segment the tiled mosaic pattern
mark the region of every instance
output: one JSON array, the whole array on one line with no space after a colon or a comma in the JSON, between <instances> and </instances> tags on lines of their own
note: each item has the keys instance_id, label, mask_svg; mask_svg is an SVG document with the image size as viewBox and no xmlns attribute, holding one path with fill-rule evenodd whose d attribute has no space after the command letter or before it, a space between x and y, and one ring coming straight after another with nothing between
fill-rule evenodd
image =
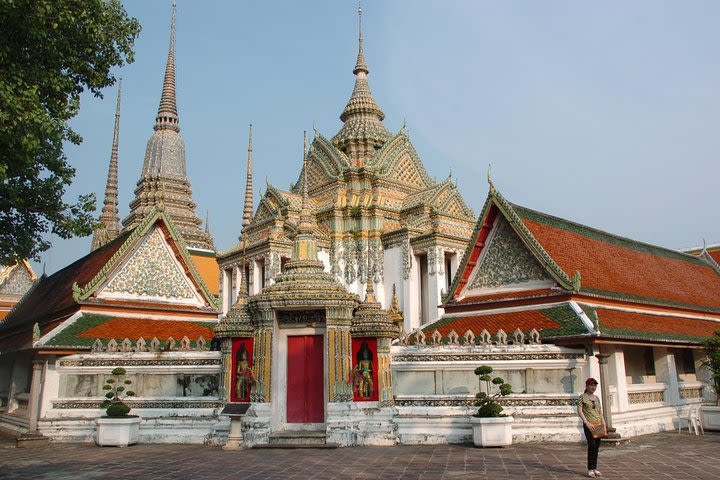
<instances>
[{"instance_id":1,"label":"tiled mosaic pattern","mask_svg":"<svg viewBox=\"0 0 720 480\"><path fill-rule=\"evenodd\" d=\"M196 293L189 283L185 273L180 269L173 256L159 229L155 228L147 237L120 272L110 281L105 290L109 292L118 292L157 297L170 298L192 299L196 297Z\"/></svg>"},{"instance_id":2,"label":"tiled mosaic pattern","mask_svg":"<svg viewBox=\"0 0 720 480\"><path fill-rule=\"evenodd\" d=\"M537 280L543 280L548 278L544 270L518 237L505 218L499 218L497 227L486 254L469 284L469 289L495 287L505 285L522 283Z\"/></svg>"}]
</instances>

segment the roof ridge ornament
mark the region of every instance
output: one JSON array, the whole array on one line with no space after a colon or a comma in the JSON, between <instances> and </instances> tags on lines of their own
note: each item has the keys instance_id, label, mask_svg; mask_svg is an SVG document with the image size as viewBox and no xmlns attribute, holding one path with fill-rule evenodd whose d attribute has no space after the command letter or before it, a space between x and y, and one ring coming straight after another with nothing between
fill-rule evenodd
<instances>
[{"instance_id":1,"label":"roof ridge ornament","mask_svg":"<svg viewBox=\"0 0 720 480\"><path fill-rule=\"evenodd\" d=\"M497 192L492 181L491 174L491 163L488 164L487 177L487 181L489 185L491 195L492 194L493 195Z\"/></svg>"}]
</instances>

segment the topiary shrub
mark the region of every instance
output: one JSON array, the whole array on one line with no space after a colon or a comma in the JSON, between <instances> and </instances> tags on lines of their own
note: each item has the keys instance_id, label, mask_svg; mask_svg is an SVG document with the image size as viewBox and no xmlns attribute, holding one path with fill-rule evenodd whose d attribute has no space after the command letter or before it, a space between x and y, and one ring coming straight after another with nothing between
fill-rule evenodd
<instances>
[{"instance_id":1,"label":"topiary shrub","mask_svg":"<svg viewBox=\"0 0 720 480\"><path fill-rule=\"evenodd\" d=\"M507 416L502 414L503 407L496 400L502 396L506 396L512 394L512 389L510 384L505 383L504 379L498 377L492 378L490 375L493 371L492 367L484 365L475 369L475 374L478 375L481 383L481 391L484 384L486 390L479 392L476 396L475 406L479 407L476 417L502 417ZM492 385L499 387L497 392L491 394Z\"/></svg>"},{"instance_id":2,"label":"topiary shrub","mask_svg":"<svg viewBox=\"0 0 720 480\"><path fill-rule=\"evenodd\" d=\"M128 397L135 396L135 392L127 389L133 382L124 376L127 374L125 369L121 367L117 367L111 371L112 376L106 380L103 389L108 392L105 394L106 400L101 404L101 408L106 408L106 415L109 417L127 417L131 408L122 401Z\"/></svg>"}]
</instances>

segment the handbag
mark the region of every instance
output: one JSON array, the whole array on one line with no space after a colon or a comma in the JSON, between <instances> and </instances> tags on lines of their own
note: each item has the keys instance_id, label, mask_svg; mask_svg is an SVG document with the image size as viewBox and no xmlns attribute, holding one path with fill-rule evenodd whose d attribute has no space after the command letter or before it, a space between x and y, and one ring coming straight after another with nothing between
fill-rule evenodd
<instances>
[{"instance_id":1,"label":"handbag","mask_svg":"<svg viewBox=\"0 0 720 480\"><path fill-rule=\"evenodd\" d=\"M593 425L589 425L589 429L593 438L596 439L602 438L606 438L608 435L607 436L607 431L605 425L601 423Z\"/></svg>"}]
</instances>

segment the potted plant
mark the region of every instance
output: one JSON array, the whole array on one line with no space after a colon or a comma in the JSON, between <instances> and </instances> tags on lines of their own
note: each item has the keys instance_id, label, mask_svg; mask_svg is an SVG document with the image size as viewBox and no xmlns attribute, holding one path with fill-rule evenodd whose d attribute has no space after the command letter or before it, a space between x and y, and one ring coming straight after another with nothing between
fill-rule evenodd
<instances>
[{"instance_id":1,"label":"potted plant","mask_svg":"<svg viewBox=\"0 0 720 480\"><path fill-rule=\"evenodd\" d=\"M491 377L492 367L484 365L475 369L475 374L479 376L481 390L476 396L475 406L480 407L475 415L470 417L470 422L473 429L473 439L475 446L484 447L500 447L512 444L512 427L513 417L502 414L503 408L497 401L501 396L506 396L512 393L511 385L507 384L501 377Z\"/></svg>"},{"instance_id":2,"label":"potted plant","mask_svg":"<svg viewBox=\"0 0 720 480\"><path fill-rule=\"evenodd\" d=\"M705 358L702 364L709 370L712 387L715 391L716 397L716 405L705 405L700 408L700 415L703 429L708 430L720 430L720 330L716 330L712 336L707 338L703 343L704 347Z\"/></svg>"},{"instance_id":3,"label":"potted plant","mask_svg":"<svg viewBox=\"0 0 720 480\"><path fill-rule=\"evenodd\" d=\"M106 408L106 415L97 419L97 430L96 443L101 446L127 446L137 443L139 438L139 427L141 420L137 415L129 415L130 407L122 401L129 397L135 396L135 392L129 389L132 382L126 375L126 370L120 366L112 370L111 377L107 379L103 387L106 392L106 400L101 404L101 408Z\"/></svg>"}]
</instances>

